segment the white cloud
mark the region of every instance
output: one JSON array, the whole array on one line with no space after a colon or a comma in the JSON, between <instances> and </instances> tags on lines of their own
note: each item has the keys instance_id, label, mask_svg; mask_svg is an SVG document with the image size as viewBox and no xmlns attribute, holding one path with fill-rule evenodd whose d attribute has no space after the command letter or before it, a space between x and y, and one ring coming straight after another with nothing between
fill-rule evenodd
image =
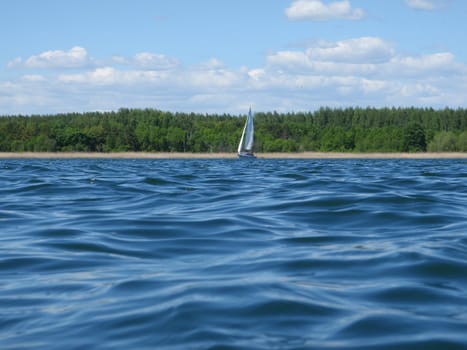
<instances>
[{"instance_id":1,"label":"white cloud","mask_svg":"<svg viewBox=\"0 0 467 350\"><path fill-rule=\"evenodd\" d=\"M398 68L397 69L399 73L403 72L407 74L417 75L421 72L427 72L429 71L442 73L444 75L450 72L450 71L454 73L459 72L460 67L456 64L454 54L447 52L442 53L437 53L419 56L399 56L391 59L391 65Z\"/></svg>"},{"instance_id":2,"label":"white cloud","mask_svg":"<svg viewBox=\"0 0 467 350\"><path fill-rule=\"evenodd\" d=\"M10 68L20 67L22 64L23 63L22 58L18 57L7 63L7 67Z\"/></svg>"},{"instance_id":3,"label":"white cloud","mask_svg":"<svg viewBox=\"0 0 467 350\"><path fill-rule=\"evenodd\" d=\"M267 55L266 60L268 68L293 74L312 74L340 76L386 77L387 78L417 76L434 73L446 75L453 74L466 73L464 65L456 63L453 53L445 52L416 56L398 55L390 43L375 37L363 37L334 42L319 42L302 51L281 51Z\"/></svg>"},{"instance_id":4,"label":"white cloud","mask_svg":"<svg viewBox=\"0 0 467 350\"><path fill-rule=\"evenodd\" d=\"M118 76L119 72L117 69L110 67L101 67L85 73L67 74L62 74L58 76L58 81L68 83L94 84L103 85L116 83L118 80L117 74Z\"/></svg>"},{"instance_id":5,"label":"white cloud","mask_svg":"<svg viewBox=\"0 0 467 350\"><path fill-rule=\"evenodd\" d=\"M463 93L467 88L467 64L459 62L451 52L436 52L424 55L410 56L397 51L391 43L377 37L363 37L332 42L326 41L314 42L304 49L272 52L265 57L265 63L255 67L232 68L216 58L193 65L182 65L178 59L154 53L142 53L131 57L117 56L102 60L102 65L88 65L71 71L64 64L61 69L32 71L5 81L0 80L0 102L3 113L53 113L65 111L104 110L117 109L121 107L140 108L152 107L165 110L195 112L244 113L250 103L258 110L313 110L322 106L421 106L443 107L448 106L466 106Z\"/></svg>"},{"instance_id":6,"label":"white cloud","mask_svg":"<svg viewBox=\"0 0 467 350\"><path fill-rule=\"evenodd\" d=\"M24 81L35 82L42 82L46 81L46 78L44 76L37 74L28 74L30 75L25 75L20 78Z\"/></svg>"},{"instance_id":7,"label":"white cloud","mask_svg":"<svg viewBox=\"0 0 467 350\"><path fill-rule=\"evenodd\" d=\"M21 58L16 58L8 63L8 68L22 68L33 69L37 68L46 69L75 68L80 68L85 67L91 64L91 59L88 57L87 52L83 47L76 46L67 51L57 50L44 52L30 57L24 60Z\"/></svg>"},{"instance_id":8,"label":"white cloud","mask_svg":"<svg viewBox=\"0 0 467 350\"><path fill-rule=\"evenodd\" d=\"M142 52L144 53L139 53L135 55L134 61L136 65L142 68L149 69L161 70L174 68L181 63L176 59L165 55Z\"/></svg>"},{"instance_id":9,"label":"white cloud","mask_svg":"<svg viewBox=\"0 0 467 350\"><path fill-rule=\"evenodd\" d=\"M59 74L56 81L63 83L72 83L90 86L101 86L105 85L110 86L120 86L125 85L129 86L137 84L143 84L167 82L168 74L160 71L136 70L120 70L116 68L106 66L108 67L103 67L95 68L94 70L81 73L69 74Z\"/></svg>"},{"instance_id":10,"label":"white cloud","mask_svg":"<svg viewBox=\"0 0 467 350\"><path fill-rule=\"evenodd\" d=\"M201 63L199 66L200 69L205 69L209 70L216 69L220 69L225 68L225 66L223 62L218 59L214 58L213 58Z\"/></svg>"},{"instance_id":11,"label":"white cloud","mask_svg":"<svg viewBox=\"0 0 467 350\"><path fill-rule=\"evenodd\" d=\"M167 70L159 69L161 66L154 66L155 69L140 69L136 66L129 69L119 69L111 66L99 67L89 71L71 74L62 74L58 75L57 80L63 83L74 83L92 86L112 85L115 86L129 86L139 84L146 86L159 86L176 87L187 89L192 88L212 90L221 87L229 87L238 83L247 72L236 71L226 68L222 62L216 59L212 59L204 63L185 69L181 66L177 69ZM135 56L141 58L140 54ZM142 66L147 67L144 63Z\"/></svg>"},{"instance_id":12,"label":"white cloud","mask_svg":"<svg viewBox=\"0 0 467 350\"><path fill-rule=\"evenodd\" d=\"M322 74L335 74L338 72L345 74L357 74L370 73L378 69L379 64L389 62L394 56L394 48L388 43L379 38L373 37L363 37L334 42L319 42L303 51L280 51L267 56L267 63L272 66L291 71L301 71L306 70L319 72Z\"/></svg>"},{"instance_id":13,"label":"white cloud","mask_svg":"<svg viewBox=\"0 0 467 350\"><path fill-rule=\"evenodd\" d=\"M260 68L258 69L253 69L247 72L247 73L249 77L252 81L257 81L262 80L266 73L264 69Z\"/></svg>"},{"instance_id":14,"label":"white cloud","mask_svg":"<svg viewBox=\"0 0 467 350\"><path fill-rule=\"evenodd\" d=\"M111 58L111 63L115 64L128 66L133 68L151 70L166 70L173 69L177 67L181 64L179 60L173 57L161 54L145 52L140 52L142 53L137 53L134 57L130 57L120 56L116 55Z\"/></svg>"},{"instance_id":15,"label":"white cloud","mask_svg":"<svg viewBox=\"0 0 467 350\"><path fill-rule=\"evenodd\" d=\"M265 89L273 87L286 96L288 90L293 95L297 106L305 106L304 109L328 104L332 106L346 106L350 105L399 106L415 105L428 106L465 105L461 92L467 81L467 65L456 61L455 56L449 51L417 56L409 56L398 53L391 44L379 38L366 38L366 37L334 42L318 42L303 50L291 51L282 51L268 54L265 68L250 71L250 76L256 87Z\"/></svg>"},{"instance_id":16,"label":"white cloud","mask_svg":"<svg viewBox=\"0 0 467 350\"><path fill-rule=\"evenodd\" d=\"M199 88L203 88L209 90L214 90L220 88L226 88L233 87L238 84L239 84L245 75L240 72L226 68L202 68L197 68L186 71L183 80L182 84L186 84L184 85Z\"/></svg>"},{"instance_id":17,"label":"white cloud","mask_svg":"<svg viewBox=\"0 0 467 350\"><path fill-rule=\"evenodd\" d=\"M380 93L391 89L391 84L387 81L374 79L372 80L363 78L361 81L361 85L362 89L365 94L371 94Z\"/></svg>"},{"instance_id":18,"label":"white cloud","mask_svg":"<svg viewBox=\"0 0 467 350\"><path fill-rule=\"evenodd\" d=\"M310 58L305 52L299 51L281 51L268 55L266 58L267 63L271 66L275 66L279 68L288 70L293 71L299 71L305 69L310 69L313 67L313 63Z\"/></svg>"},{"instance_id":19,"label":"white cloud","mask_svg":"<svg viewBox=\"0 0 467 350\"><path fill-rule=\"evenodd\" d=\"M393 54L394 50L390 44L377 37L360 37L362 38L351 39L334 42L322 42L316 47L311 48L307 50L307 55L313 59L336 62L359 63L377 63L387 61Z\"/></svg>"},{"instance_id":20,"label":"white cloud","mask_svg":"<svg viewBox=\"0 0 467 350\"><path fill-rule=\"evenodd\" d=\"M446 0L405 0L406 4L410 7L419 10L435 10L444 7L446 4Z\"/></svg>"},{"instance_id":21,"label":"white cloud","mask_svg":"<svg viewBox=\"0 0 467 350\"><path fill-rule=\"evenodd\" d=\"M358 20L363 18L365 14L362 9L354 9L348 0L336 1L326 4L319 0L295 0L286 10L285 12L288 18L292 20L311 20L318 21L338 19Z\"/></svg>"},{"instance_id":22,"label":"white cloud","mask_svg":"<svg viewBox=\"0 0 467 350\"><path fill-rule=\"evenodd\" d=\"M114 63L124 65L128 65L130 64L130 60L126 57L117 55L113 56L112 56L111 60L113 64Z\"/></svg>"}]
</instances>

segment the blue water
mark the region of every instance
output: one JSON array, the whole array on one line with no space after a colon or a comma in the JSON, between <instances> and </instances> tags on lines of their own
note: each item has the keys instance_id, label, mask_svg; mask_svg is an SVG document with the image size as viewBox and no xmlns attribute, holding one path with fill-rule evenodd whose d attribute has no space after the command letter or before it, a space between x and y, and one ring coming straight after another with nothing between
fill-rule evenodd
<instances>
[{"instance_id":1,"label":"blue water","mask_svg":"<svg viewBox=\"0 0 467 350\"><path fill-rule=\"evenodd\" d=\"M466 349L467 343L467 164L465 160L160 160L17 160L0 160L0 349Z\"/></svg>"}]
</instances>

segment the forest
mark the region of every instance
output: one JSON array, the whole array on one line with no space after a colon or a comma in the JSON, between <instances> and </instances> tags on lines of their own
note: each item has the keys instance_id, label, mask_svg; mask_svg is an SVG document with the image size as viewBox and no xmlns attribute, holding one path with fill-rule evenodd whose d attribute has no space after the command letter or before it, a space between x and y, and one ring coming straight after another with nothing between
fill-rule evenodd
<instances>
[{"instance_id":1,"label":"forest","mask_svg":"<svg viewBox=\"0 0 467 350\"><path fill-rule=\"evenodd\" d=\"M0 152L140 152L235 152L247 115L175 113L151 109L132 109L122 108L117 111L60 114L52 115L10 115L0 116ZM322 108L313 112L295 113L259 112L255 114L255 152L301 152L308 151L343 152L467 152L467 109L397 108L346 108L342 109Z\"/></svg>"}]
</instances>

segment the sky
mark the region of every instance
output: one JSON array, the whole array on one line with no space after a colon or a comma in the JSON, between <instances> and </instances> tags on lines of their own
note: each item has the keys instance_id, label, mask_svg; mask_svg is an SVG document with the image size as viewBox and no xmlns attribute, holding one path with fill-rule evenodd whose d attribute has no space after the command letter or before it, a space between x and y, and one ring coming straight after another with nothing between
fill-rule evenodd
<instances>
[{"instance_id":1,"label":"sky","mask_svg":"<svg viewBox=\"0 0 467 350\"><path fill-rule=\"evenodd\" d=\"M321 107L341 108L352 107L411 107L454 108L467 107L467 1L460 0L0 0L0 115L37 114L117 110L121 108L153 108L166 111L179 112L246 114L250 105L256 111L296 112L317 110Z\"/></svg>"}]
</instances>

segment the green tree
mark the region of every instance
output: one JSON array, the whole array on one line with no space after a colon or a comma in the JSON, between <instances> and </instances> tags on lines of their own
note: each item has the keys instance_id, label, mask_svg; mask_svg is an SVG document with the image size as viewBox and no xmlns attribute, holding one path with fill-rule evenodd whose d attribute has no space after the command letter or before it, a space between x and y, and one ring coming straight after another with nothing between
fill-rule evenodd
<instances>
[{"instance_id":1,"label":"green tree","mask_svg":"<svg viewBox=\"0 0 467 350\"><path fill-rule=\"evenodd\" d=\"M417 123L412 123L406 127L404 135L404 151L409 152L422 152L426 151L426 144L425 133L421 125Z\"/></svg>"},{"instance_id":2,"label":"green tree","mask_svg":"<svg viewBox=\"0 0 467 350\"><path fill-rule=\"evenodd\" d=\"M458 151L463 152L467 152L467 129L466 131L462 132L458 137L457 147Z\"/></svg>"},{"instance_id":3,"label":"green tree","mask_svg":"<svg viewBox=\"0 0 467 350\"><path fill-rule=\"evenodd\" d=\"M428 146L428 150L431 152L452 152L458 150L457 137L453 132L449 131L443 131L436 134L433 139Z\"/></svg>"}]
</instances>

